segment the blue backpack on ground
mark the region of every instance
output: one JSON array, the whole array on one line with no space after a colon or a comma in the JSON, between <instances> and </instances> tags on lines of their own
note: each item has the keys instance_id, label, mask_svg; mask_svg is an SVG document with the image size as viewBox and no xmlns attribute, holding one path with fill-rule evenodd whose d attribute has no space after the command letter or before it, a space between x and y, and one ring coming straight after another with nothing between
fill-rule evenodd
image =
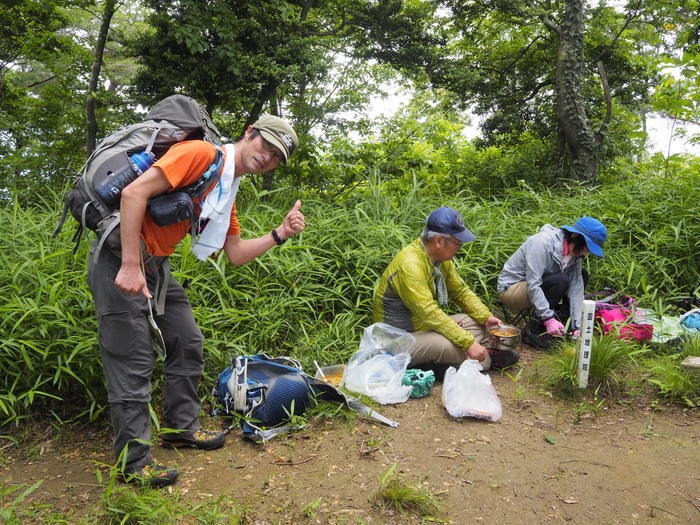
<instances>
[{"instance_id":1,"label":"blue backpack on ground","mask_svg":"<svg viewBox=\"0 0 700 525\"><path fill-rule=\"evenodd\" d=\"M374 418L390 426L397 427L398 423L393 422L353 399L347 397L344 393L325 381L308 375L297 361L288 357L270 357L264 354L236 357L232 364L221 372L212 393L218 403L212 415L232 416L236 413L243 417L239 419L244 437L256 442L264 442L282 433L303 428L289 423L292 416L301 416L307 408L317 405L318 400L342 403L359 412ZM228 428L229 432L240 423L236 421Z\"/></svg>"}]
</instances>

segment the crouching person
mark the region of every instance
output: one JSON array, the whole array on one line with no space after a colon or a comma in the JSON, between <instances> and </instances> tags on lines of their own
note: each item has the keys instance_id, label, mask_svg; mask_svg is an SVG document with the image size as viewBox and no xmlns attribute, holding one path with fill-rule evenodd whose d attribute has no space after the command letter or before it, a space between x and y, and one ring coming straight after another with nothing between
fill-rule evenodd
<instances>
[{"instance_id":1,"label":"crouching person","mask_svg":"<svg viewBox=\"0 0 700 525\"><path fill-rule=\"evenodd\" d=\"M504 305L514 312L531 311L530 318L523 331L523 341L542 351L551 348L559 338L565 335L567 323L571 333L578 336L581 308L588 276L582 266L582 260L590 253L598 257L603 257L602 246L607 237L607 230L601 222L591 217L581 217L573 226L567 225L558 228L545 224L536 235L529 236L505 264L498 278L497 290Z\"/></svg>"},{"instance_id":2,"label":"crouching person","mask_svg":"<svg viewBox=\"0 0 700 525\"><path fill-rule=\"evenodd\" d=\"M474 240L475 236L465 225L459 213L450 207L442 206L429 215L422 235L399 252L386 268L374 293L373 306L374 322L382 322L410 332L415 338L416 344L412 351L409 367L434 369L439 377L449 365L457 367L466 359L478 360L484 369L509 366L519 361L519 354L511 350L493 350L486 347L489 329L501 325L501 320L495 317L458 274L452 260L463 244ZM445 310L450 299L459 306L463 312L450 315Z\"/></svg>"}]
</instances>

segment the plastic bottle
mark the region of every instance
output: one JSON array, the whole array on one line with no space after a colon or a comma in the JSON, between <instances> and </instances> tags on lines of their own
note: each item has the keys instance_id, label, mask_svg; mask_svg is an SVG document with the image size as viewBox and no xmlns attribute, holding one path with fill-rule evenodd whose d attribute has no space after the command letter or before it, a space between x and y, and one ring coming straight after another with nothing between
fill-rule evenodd
<instances>
[{"instance_id":1,"label":"plastic bottle","mask_svg":"<svg viewBox=\"0 0 700 525\"><path fill-rule=\"evenodd\" d=\"M95 187L95 191L105 204L112 207L118 203L123 189L144 172L155 162L155 156L150 152L140 152L134 154L129 157L129 163L121 169L110 173Z\"/></svg>"}]
</instances>

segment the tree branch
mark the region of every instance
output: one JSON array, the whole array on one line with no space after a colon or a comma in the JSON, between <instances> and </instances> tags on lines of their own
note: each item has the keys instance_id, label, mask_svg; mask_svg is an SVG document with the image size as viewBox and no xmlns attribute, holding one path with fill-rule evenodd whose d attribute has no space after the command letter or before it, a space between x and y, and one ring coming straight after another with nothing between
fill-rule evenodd
<instances>
[{"instance_id":1,"label":"tree branch","mask_svg":"<svg viewBox=\"0 0 700 525\"><path fill-rule=\"evenodd\" d=\"M612 110L612 101L611 94L606 74L602 60L597 61L598 70L605 97L606 107L606 113L603 121L595 137L597 144L601 144L607 132L611 120Z\"/></svg>"},{"instance_id":2,"label":"tree branch","mask_svg":"<svg viewBox=\"0 0 700 525\"><path fill-rule=\"evenodd\" d=\"M636 19L639 15L639 11L642 0L638 0L636 6L632 10L627 12L625 22L614 36L608 45L600 52L598 56L597 61L601 60L603 56L610 53L610 51L614 46L616 42L621 36L624 31L628 28L632 21Z\"/></svg>"},{"instance_id":3,"label":"tree branch","mask_svg":"<svg viewBox=\"0 0 700 525\"><path fill-rule=\"evenodd\" d=\"M551 16L547 15L548 16L541 16L540 18L543 24L549 29L554 32L561 37L561 28Z\"/></svg>"}]
</instances>

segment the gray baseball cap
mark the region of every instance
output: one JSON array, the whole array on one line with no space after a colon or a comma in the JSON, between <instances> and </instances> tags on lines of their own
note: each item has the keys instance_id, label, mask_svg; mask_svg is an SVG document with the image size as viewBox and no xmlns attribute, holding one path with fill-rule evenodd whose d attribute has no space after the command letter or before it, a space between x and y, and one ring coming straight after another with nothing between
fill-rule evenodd
<instances>
[{"instance_id":1,"label":"gray baseball cap","mask_svg":"<svg viewBox=\"0 0 700 525\"><path fill-rule=\"evenodd\" d=\"M296 133L288 122L281 118L270 114L262 114L256 122L252 125L254 129L259 131L263 138L278 148L283 154L286 162L299 145L298 139Z\"/></svg>"}]
</instances>

